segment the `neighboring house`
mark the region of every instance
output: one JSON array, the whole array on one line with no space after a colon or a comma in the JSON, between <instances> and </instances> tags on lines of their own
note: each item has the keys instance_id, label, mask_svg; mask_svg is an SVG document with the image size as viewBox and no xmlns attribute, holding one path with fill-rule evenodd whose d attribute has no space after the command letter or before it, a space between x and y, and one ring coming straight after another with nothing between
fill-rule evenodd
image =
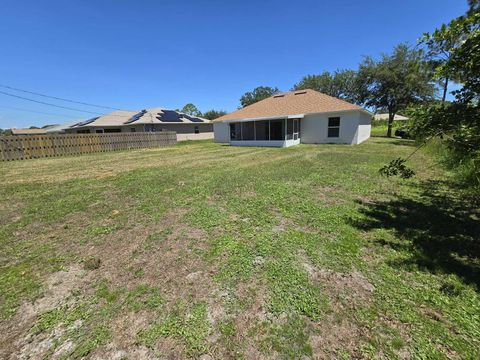
<instances>
[{"instance_id":1,"label":"neighboring house","mask_svg":"<svg viewBox=\"0 0 480 360\"><path fill-rule=\"evenodd\" d=\"M177 140L188 140L213 138L213 126L211 121L203 118L192 116L175 111L159 108L154 108L138 111L117 111L98 117L77 123L64 130L68 133L107 133L132 132L176 131L177 135Z\"/></svg>"},{"instance_id":2,"label":"neighboring house","mask_svg":"<svg viewBox=\"0 0 480 360\"><path fill-rule=\"evenodd\" d=\"M300 90L273 95L268 98L214 120L214 138L216 142L228 143L232 145L285 147L302 143L312 144L331 143L359 144L370 137L372 113L358 106L313 90Z\"/></svg>"},{"instance_id":3,"label":"neighboring house","mask_svg":"<svg viewBox=\"0 0 480 360\"><path fill-rule=\"evenodd\" d=\"M43 128L37 129L38 128L17 129L13 128L12 130L11 128L11 134L14 135L44 135L47 133L47 129Z\"/></svg>"},{"instance_id":4,"label":"neighboring house","mask_svg":"<svg viewBox=\"0 0 480 360\"><path fill-rule=\"evenodd\" d=\"M42 129L46 130L47 135L48 134L64 134L68 128L77 123L78 123L78 119L77 121L63 124L59 124L47 126Z\"/></svg>"},{"instance_id":5,"label":"neighboring house","mask_svg":"<svg viewBox=\"0 0 480 360\"><path fill-rule=\"evenodd\" d=\"M389 118L389 114L387 113L384 113L380 114L376 114L374 115L374 119L375 121L382 120L388 120ZM401 115L396 114L394 117L394 121L405 121L410 119Z\"/></svg>"},{"instance_id":6,"label":"neighboring house","mask_svg":"<svg viewBox=\"0 0 480 360\"><path fill-rule=\"evenodd\" d=\"M66 129L75 124L79 122L77 121L61 125L57 124L51 125L47 125L41 128L16 129L11 129L12 133L12 135L40 135L57 134L61 134L65 133L65 129Z\"/></svg>"}]
</instances>

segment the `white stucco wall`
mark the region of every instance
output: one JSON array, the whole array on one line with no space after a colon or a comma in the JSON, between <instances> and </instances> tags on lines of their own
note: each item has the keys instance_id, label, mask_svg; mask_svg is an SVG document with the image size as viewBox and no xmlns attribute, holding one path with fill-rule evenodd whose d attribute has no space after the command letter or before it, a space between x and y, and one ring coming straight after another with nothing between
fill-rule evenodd
<instances>
[{"instance_id":1,"label":"white stucco wall","mask_svg":"<svg viewBox=\"0 0 480 360\"><path fill-rule=\"evenodd\" d=\"M359 122L359 117L360 111L353 111L349 112L337 112L307 115L301 120L301 142L309 144L330 143L338 143L353 144L357 143L357 130ZM340 117L340 129L338 138L328 138L328 117Z\"/></svg>"},{"instance_id":2,"label":"white stucco wall","mask_svg":"<svg viewBox=\"0 0 480 360\"><path fill-rule=\"evenodd\" d=\"M301 143L312 144L330 143L347 144L358 144L366 140L370 137L371 125L371 115L363 111L348 111L344 112L336 112L317 114L307 114L301 121L300 137ZM265 144L260 141L241 141L230 142L230 136L229 123L214 123L214 136L215 142L226 143L230 143L234 145L259 146L289 146L299 142L297 140L287 144L273 144L275 143ZM338 138L328 138L328 117L340 117L340 129Z\"/></svg>"},{"instance_id":3,"label":"white stucco wall","mask_svg":"<svg viewBox=\"0 0 480 360\"><path fill-rule=\"evenodd\" d=\"M214 141L220 143L229 143L230 141L230 132L229 123L217 122L213 124L214 136Z\"/></svg>"},{"instance_id":4,"label":"white stucco wall","mask_svg":"<svg viewBox=\"0 0 480 360\"><path fill-rule=\"evenodd\" d=\"M357 132L356 144L359 144L366 140L370 137L371 131L371 127L372 115L363 112L359 112L359 124Z\"/></svg>"}]
</instances>

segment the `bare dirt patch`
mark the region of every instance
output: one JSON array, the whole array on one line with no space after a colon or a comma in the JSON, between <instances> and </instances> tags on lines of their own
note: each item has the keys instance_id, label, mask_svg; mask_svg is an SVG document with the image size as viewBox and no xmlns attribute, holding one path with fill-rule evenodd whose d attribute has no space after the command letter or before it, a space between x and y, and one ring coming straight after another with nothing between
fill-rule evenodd
<instances>
[{"instance_id":1,"label":"bare dirt patch","mask_svg":"<svg viewBox=\"0 0 480 360\"><path fill-rule=\"evenodd\" d=\"M209 268L198 251L206 248L207 235L203 230L189 226L183 219L187 209L177 208L166 213L160 220L150 224L136 222L134 217L121 227L106 234L95 235L89 240L70 239L70 232L56 225L42 231L38 241L47 243L55 242L59 235L65 233L65 238L62 237L63 251L70 252L78 261L70 265L67 271L59 271L48 276L44 282L45 294L33 303L23 303L14 316L0 325L1 337L1 347L0 358L42 358L55 344L58 355L76 346L67 339L63 344L58 344L59 339L66 333L61 325L50 331L35 335L31 333L31 329L39 315L61 306L73 307L75 302L93 294L94 290L93 286L101 280L106 280L110 289L121 288L131 290L140 285L145 285L159 289L166 302L165 312L180 300L207 301L216 287L212 279L214 269ZM135 343L138 331L146 328L158 318L156 313L127 314L123 320L123 312L120 317L112 319L110 331L112 335L112 342L95 350L91 355L101 358L114 358L125 353L132 358L149 358L154 356L150 350ZM157 350L174 355L177 351L178 344L172 340L160 339ZM93 270L85 270L80 260L94 257L100 260L100 266ZM33 228L22 230L24 237L29 237ZM64 227L76 226L66 219ZM77 296L73 297L71 292L76 292ZM111 225L108 221L103 226ZM54 239L48 234L55 234Z\"/></svg>"},{"instance_id":2,"label":"bare dirt patch","mask_svg":"<svg viewBox=\"0 0 480 360\"><path fill-rule=\"evenodd\" d=\"M362 334L362 329L352 322L335 314L331 314L317 324L311 324L315 330L315 334L310 337L310 341L313 351L313 359L330 359L340 357L340 351L344 352L347 351L352 358L360 358L358 351L358 346L359 340Z\"/></svg>"},{"instance_id":3,"label":"bare dirt patch","mask_svg":"<svg viewBox=\"0 0 480 360\"><path fill-rule=\"evenodd\" d=\"M334 358L340 355L339 351L347 351L354 358L359 358L358 347L361 338L367 330L362 328L352 319L347 314L348 310L359 305L364 305L370 302L375 288L361 272L357 271L353 271L349 273L341 273L325 269L319 269L312 264L304 253L300 257L302 266L308 274L311 279L322 284L332 306L332 312L327 314L326 318L316 323L310 323L315 330L313 335L311 335L310 340L314 353L314 359L323 359Z\"/></svg>"},{"instance_id":4,"label":"bare dirt patch","mask_svg":"<svg viewBox=\"0 0 480 360\"><path fill-rule=\"evenodd\" d=\"M208 301L208 318L212 326L212 331L207 338L210 350L210 356L214 359L223 359L236 358L240 353L244 359L265 359L270 358L258 350L258 337L256 331L252 331L259 323L267 318L267 312L265 308L265 303L266 297L264 289L254 284L240 283L236 288L232 289L217 290L212 293ZM234 330L232 334L222 334L221 326L226 324L232 324Z\"/></svg>"},{"instance_id":5,"label":"bare dirt patch","mask_svg":"<svg viewBox=\"0 0 480 360\"><path fill-rule=\"evenodd\" d=\"M210 321L214 324L217 317L222 318L222 306L211 296L217 289L213 279L214 269L207 264L199 253L207 248L207 235L203 230L192 227L184 221L184 216L189 212L185 209L178 208L168 212L158 221L149 226L137 225L130 229L118 231L108 235L107 239L90 251L102 258L101 273L113 287L124 287L132 289L141 284L160 289L162 297L166 300L161 312L165 314L172 310L179 301L196 302L207 301ZM160 337L156 342L154 351L138 344L137 336L140 331L147 329L159 320L159 313L150 312L122 314L111 323L112 340L110 344L94 351L99 358L111 358L121 353L131 358L150 358L157 353L168 359L183 358L184 347L176 339Z\"/></svg>"},{"instance_id":6,"label":"bare dirt patch","mask_svg":"<svg viewBox=\"0 0 480 360\"><path fill-rule=\"evenodd\" d=\"M73 264L69 269L56 272L50 275L45 281L44 291L43 296L32 302L27 302L23 303L12 318L0 325L0 333L2 334L1 345L2 352L5 356L9 355L20 358L32 358L41 357L63 333L63 328L56 328L50 335L42 334L34 335L30 331L36 319L44 313L62 306L71 305L73 301L72 292L80 289L86 285L90 280L90 276L77 264Z\"/></svg>"},{"instance_id":7,"label":"bare dirt patch","mask_svg":"<svg viewBox=\"0 0 480 360\"><path fill-rule=\"evenodd\" d=\"M312 279L312 280L320 282L323 284L333 304L341 306L354 306L359 303L369 301L375 288L361 272L355 270L349 273L341 273L326 269L319 269L314 266L305 255L301 255L301 263L303 267Z\"/></svg>"},{"instance_id":8,"label":"bare dirt patch","mask_svg":"<svg viewBox=\"0 0 480 360\"><path fill-rule=\"evenodd\" d=\"M345 204L346 202L345 200L339 197L339 191L337 188L330 186L318 186L314 188L314 190L315 198L321 203L327 205L334 205Z\"/></svg>"},{"instance_id":9,"label":"bare dirt patch","mask_svg":"<svg viewBox=\"0 0 480 360\"><path fill-rule=\"evenodd\" d=\"M134 359L157 359L152 350L142 345L137 343L137 333L141 330L147 328L152 318L156 318L154 313L146 311L142 311L137 313L131 312L123 313L112 321L110 325L110 329L112 333L112 340L105 346L95 349L91 356L92 359Z\"/></svg>"},{"instance_id":10,"label":"bare dirt patch","mask_svg":"<svg viewBox=\"0 0 480 360\"><path fill-rule=\"evenodd\" d=\"M185 296L191 291L204 294L208 293L208 280L205 284L205 290L199 287L203 280L209 277L208 271L198 275L197 281L191 281L194 273L206 267L201 257L194 251L205 248L207 236L203 230L189 226L183 220L183 216L187 213L186 209L177 208L166 213L159 221L149 224L127 224L123 229L117 230L103 237L101 243L88 246L84 248L83 257L94 256L101 259L100 273L111 285L132 288L140 283L161 288L164 294L172 299Z\"/></svg>"}]
</instances>

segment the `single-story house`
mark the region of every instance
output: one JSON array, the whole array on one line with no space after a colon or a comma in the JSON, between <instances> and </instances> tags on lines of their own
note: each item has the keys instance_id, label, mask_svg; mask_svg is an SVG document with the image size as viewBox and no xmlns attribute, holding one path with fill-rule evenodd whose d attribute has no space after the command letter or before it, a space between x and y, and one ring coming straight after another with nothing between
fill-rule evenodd
<instances>
[{"instance_id":1,"label":"single-story house","mask_svg":"<svg viewBox=\"0 0 480 360\"><path fill-rule=\"evenodd\" d=\"M47 129L41 128L12 128L11 130L11 134L14 135L46 135L47 133Z\"/></svg>"},{"instance_id":2,"label":"single-story house","mask_svg":"<svg viewBox=\"0 0 480 360\"><path fill-rule=\"evenodd\" d=\"M51 125L45 128L47 134L65 134L66 130L75 124L78 123L78 119L77 121L70 122L62 124Z\"/></svg>"},{"instance_id":3,"label":"single-story house","mask_svg":"<svg viewBox=\"0 0 480 360\"><path fill-rule=\"evenodd\" d=\"M130 132L145 132L168 131L176 131L178 141L184 140L203 139L213 138L213 126L210 120L181 113L174 110L170 110L159 108L154 108L137 111L128 111L120 110L84 121L79 122L64 130L67 133L107 133Z\"/></svg>"},{"instance_id":4,"label":"single-story house","mask_svg":"<svg viewBox=\"0 0 480 360\"><path fill-rule=\"evenodd\" d=\"M44 135L57 134L61 134L65 133L65 129L66 129L75 124L79 122L77 121L71 122L63 125L57 124L43 126L42 128L15 129L11 129L12 135Z\"/></svg>"},{"instance_id":5,"label":"single-story house","mask_svg":"<svg viewBox=\"0 0 480 360\"><path fill-rule=\"evenodd\" d=\"M302 143L310 144L331 143L358 144L366 140L370 137L372 114L361 107L316 91L309 89L276 94L268 98L223 116L214 120L214 138L216 142L228 143L232 145L285 147Z\"/></svg>"},{"instance_id":6,"label":"single-story house","mask_svg":"<svg viewBox=\"0 0 480 360\"><path fill-rule=\"evenodd\" d=\"M389 119L389 114L387 113L383 113L379 114L375 114L373 120L374 118L374 121L382 120L385 121ZM409 118L398 114L396 114L393 120L396 121L405 121L409 120Z\"/></svg>"}]
</instances>

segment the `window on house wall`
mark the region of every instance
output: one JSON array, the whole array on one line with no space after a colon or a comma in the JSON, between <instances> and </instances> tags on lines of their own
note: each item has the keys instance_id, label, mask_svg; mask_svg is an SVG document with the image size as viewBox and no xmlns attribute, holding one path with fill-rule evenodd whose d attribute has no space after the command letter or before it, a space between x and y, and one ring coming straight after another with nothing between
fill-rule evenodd
<instances>
[{"instance_id":1,"label":"window on house wall","mask_svg":"<svg viewBox=\"0 0 480 360\"><path fill-rule=\"evenodd\" d=\"M156 130L154 125L152 124L145 124L145 132L155 132Z\"/></svg>"},{"instance_id":2,"label":"window on house wall","mask_svg":"<svg viewBox=\"0 0 480 360\"><path fill-rule=\"evenodd\" d=\"M199 134L200 133L199 128L199 126L195 126L194 128L194 132L195 134Z\"/></svg>"},{"instance_id":3,"label":"window on house wall","mask_svg":"<svg viewBox=\"0 0 480 360\"><path fill-rule=\"evenodd\" d=\"M84 129L82 130L77 130L77 134L85 134L90 133L90 130L88 129Z\"/></svg>"},{"instance_id":4,"label":"window on house wall","mask_svg":"<svg viewBox=\"0 0 480 360\"><path fill-rule=\"evenodd\" d=\"M111 128L109 129L104 129L104 133L117 133L121 132L121 129L119 128Z\"/></svg>"},{"instance_id":5,"label":"window on house wall","mask_svg":"<svg viewBox=\"0 0 480 360\"><path fill-rule=\"evenodd\" d=\"M136 128L130 128L130 132L136 132Z\"/></svg>"},{"instance_id":6,"label":"window on house wall","mask_svg":"<svg viewBox=\"0 0 480 360\"><path fill-rule=\"evenodd\" d=\"M328 118L328 137L331 138L337 138L339 137L340 123L340 117L332 117Z\"/></svg>"},{"instance_id":7,"label":"window on house wall","mask_svg":"<svg viewBox=\"0 0 480 360\"><path fill-rule=\"evenodd\" d=\"M231 140L235 140L237 141L241 140L241 132L242 128L241 127L241 123L231 123L230 126L230 136Z\"/></svg>"},{"instance_id":8,"label":"window on house wall","mask_svg":"<svg viewBox=\"0 0 480 360\"><path fill-rule=\"evenodd\" d=\"M96 131L95 129L95 133L101 133L105 132L101 129L97 129Z\"/></svg>"},{"instance_id":9,"label":"window on house wall","mask_svg":"<svg viewBox=\"0 0 480 360\"><path fill-rule=\"evenodd\" d=\"M255 128L256 140L261 140L259 141L265 140L269 140L269 121L258 121L256 122L255 123Z\"/></svg>"}]
</instances>

